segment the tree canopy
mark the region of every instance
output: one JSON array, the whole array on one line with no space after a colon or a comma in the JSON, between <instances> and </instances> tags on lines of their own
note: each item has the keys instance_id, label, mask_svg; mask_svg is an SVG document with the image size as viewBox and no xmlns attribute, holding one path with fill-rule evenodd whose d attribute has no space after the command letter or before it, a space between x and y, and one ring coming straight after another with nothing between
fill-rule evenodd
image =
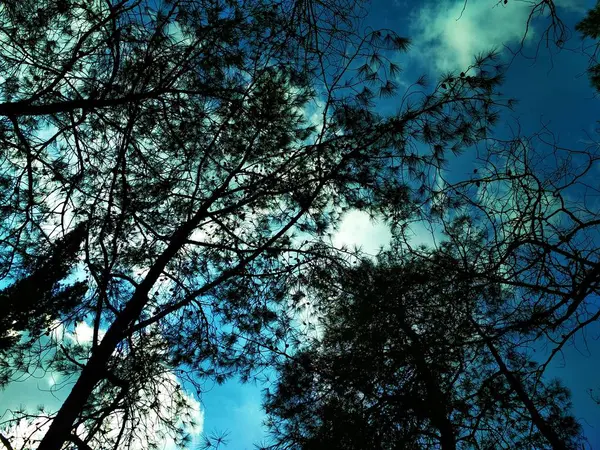
<instances>
[{"instance_id":1,"label":"tree canopy","mask_svg":"<svg viewBox=\"0 0 600 450\"><path fill-rule=\"evenodd\" d=\"M596 90L600 90L600 64L597 60L597 56L598 44L600 36L600 3L597 2L595 6L587 12L587 14L585 18L577 24L576 28L581 34L583 38L592 38L595 42L593 46L594 50L590 58L590 66L588 70L589 76L592 84Z\"/></svg>"},{"instance_id":2,"label":"tree canopy","mask_svg":"<svg viewBox=\"0 0 600 450\"><path fill-rule=\"evenodd\" d=\"M266 408L274 441L270 448L318 449L415 448L469 449L492 448L578 448L581 439L579 423L569 413L569 392L556 380L544 380L537 377L537 366L509 334L501 334L492 326L497 305L506 302L509 295L499 287L472 276L471 269L454 257L448 243L425 257L393 252L380 255L377 265L368 260L317 283L314 298L322 314L321 335L281 362L281 376L274 387L266 396Z\"/></svg>"},{"instance_id":3,"label":"tree canopy","mask_svg":"<svg viewBox=\"0 0 600 450\"><path fill-rule=\"evenodd\" d=\"M0 282L0 388L40 370L61 374L72 386L60 409L16 412L2 418L0 441L9 450L156 448L169 436L180 448L190 447L191 398L201 399L207 380L219 383L236 376L247 382L264 368L277 368L281 376L265 399L274 448L322 448L567 449L583 445L580 426L571 414L568 390L543 372L572 337L598 321L598 265L597 144L578 151L562 148L549 130L500 140L493 127L512 102L499 92L505 69L494 50L477 56L472 65L428 83L423 76L410 85L397 82L403 53L410 49L410 40L390 30L366 26L367 4L360 0L20 0L0 4ZM394 234L394 248L373 262L332 245L329 236L348 209L358 209L387 222ZM560 47L568 34L552 1L533 2L525 34L534 16L551 20L544 36ZM435 249L413 246L408 237L410 224L426 222L443 230L444 242ZM473 173L463 179L446 179L446 160L476 146L478 151ZM537 361L527 349L543 341L553 343L548 361ZM576 28L596 40L597 7ZM92 332L85 342L67 338L82 321ZM303 329L297 312L309 301L317 308ZM32 432L18 439L9 433L25 421Z\"/></svg>"},{"instance_id":4,"label":"tree canopy","mask_svg":"<svg viewBox=\"0 0 600 450\"><path fill-rule=\"evenodd\" d=\"M294 302L293 289L306 271L338 263L341 257L321 239L346 207L360 207L398 222L405 214L410 197L424 195L430 182L423 168L442 164L445 151L457 151L485 137L502 103L496 93L502 75L493 53L482 56L469 74L424 89L422 80L399 98L399 112L383 116L374 109L376 99L397 95L393 77L400 69L389 57L407 49L408 41L389 30L363 30L361 2L166 0L162 2L139 0L77 2L69 0L40 2L27 0L0 5L1 52L0 117L3 192L0 227L0 269L7 284L31 261L43 261L4 290L5 298L27 295L26 313L41 317L23 322L16 304L9 299L7 321L15 332L24 331L3 355L2 382L7 383L39 365L73 380L73 387L59 411L17 414L3 423L7 428L25 418L45 431L31 436L22 444L45 450L67 448L122 448L142 442L149 448L161 440L151 422L156 420L182 447L186 445L185 395L171 392L173 377L186 380L201 396L203 379L221 382L236 373L246 378L271 360L282 339L294 326L287 305ZM61 329L66 332L83 320L94 330L86 345L56 338ZM165 392L173 399L172 416L161 414ZM317 108L319 123L308 122L309 108ZM42 281L34 290L22 290L33 279ZM431 151L416 152L416 143L425 144Z\"/></svg>"}]
</instances>

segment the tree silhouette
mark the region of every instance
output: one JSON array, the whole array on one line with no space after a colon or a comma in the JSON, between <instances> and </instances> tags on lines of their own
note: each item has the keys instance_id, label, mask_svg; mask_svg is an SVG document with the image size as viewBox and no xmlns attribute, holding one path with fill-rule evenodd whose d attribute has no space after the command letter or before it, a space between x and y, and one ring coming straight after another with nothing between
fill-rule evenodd
<instances>
[{"instance_id":1,"label":"tree silhouette","mask_svg":"<svg viewBox=\"0 0 600 450\"><path fill-rule=\"evenodd\" d=\"M25 331L37 335L46 330L50 323L69 313L80 304L87 289L87 284L81 281L77 281L71 284L65 282L76 262L76 257L85 235L85 222L81 222L62 238L52 243L49 251L31 255L17 255L21 261L20 268L22 274L12 283L0 292L3 311L0 317L0 352L9 352L18 339L19 332ZM17 275L17 269L12 272Z\"/></svg>"},{"instance_id":2,"label":"tree silhouette","mask_svg":"<svg viewBox=\"0 0 600 450\"><path fill-rule=\"evenodd\" d=\"M486 137L501 105L496 90L502 78L494 53L480 57L470 77L447 77L429 90L421 80L401 97L399 113L383 117L372 110L377 99L395 94L394 76L400 69L390 58L409 43L389 30L361 32L361 2L191 0L78 2L28 0L3 4L0 14L3 47L0 53L0 66L6 75L0 85L1 142L3 154L0 264L8 281L19 268L17 255L41 256L37 243L66 238L72 229L85 230L77 260L88 288L72 314L51 316L67 327L85 319L94 331L89 345L45 339L42 346L20 345L2 369L8 378L36 363L75 381L60 410L38 415L50 425L37 447L42 450L70 447L121 448L140 441L151 447L160 439L147 414L157 415L164 429L184 446L185 395L173 393L173 375L185 380L201 394L203 380L221 381L238 372L244 379L271 360L294 322L288 308L306 271L334 265L339 258L321 239L346 207L359 207L399 222L411 200L427 191L426 166L441 166L446 150L457 151ZM48 323L46 318L27 330L32 343ZM166 396L173 401L173 417L165 417L161 404ZM306 119L317 104L317 124ZM432 152L417 151L419 141ZM35 436L25 446L38 445ZM63 307L53 300L53 310Z\"/></svg>"},{"instance_id":3,"label":"tree silhouette","mask_svg":"<svg viewBox=\"0 0 600 450\"><path fill-rule=\"evenodd\" d=\"M452 256L451 246L446 244L426 257L416 257L391 252L380 257L376 265L369 261L316 282L315 301L322 309L322 335L286 358L281 364L281 376L275 387L266 397L266 406L274 441L270 448L444 448L578 448L580 427L568 413L569 394L557 381L545 382L535 378L535 364L522 352L516 351L511 341L487 332L495 304L505 302L500 290L471 276L467 267Z\"/></svg>"},{"instance_id":4,"label":"tree silhouette","mask_svg":"<svg viewBox=\"0 0 600 450\"><path fill-rule=\"evenodd\" d=\"M600 36L600 4L596 3L594 7L588 11L586 17L576 25L576 30L580 32L584 38L590 38L596 41L594 45L594 51L590 58L590 67L588 68L588 72L592 85L596 90L600 90L600 63L597 62L597 58L598 40Z\"/></svg>"},{"instance_id":5,"label":"tree silhouette","mask_svg":"<svg viewBox=\"0 0 600 450\"><path fill-rule=\"evenodd\" d=\"M418 216L445 230L454 250L454 256L465 262L474 258L471 275L484 284L501 286L506 296L505 300L495 305L481 336L500 337L516 351L545 348L548 355L535 354L535 380L541 380L547 369L567 346L575 343L575 338L584 338L600 318L597 307L598 283L598 216L594 198L594 182L598 159L596 143L577 150L561 148L548 127L528 138L518 136L508 141L491 142L477 163L471 179L446 184L444 174L440 174L442 188L436 192L434 209L420 208ZM428 252L411 246L404 233L399 231L403 247L415 257L426 257ZM556 165L549 163L549 154L560 163Z\"/></svg>"},{"instance_id":6,"label":"tree silhouette","mask_svg":"<svg viewBox=\"0 0 600 450\"><path fill-rule=\"evenodd\" d=\"M580 427L568 413L569 394L557 381L545 379L546 369L570 342L596 325L600 315L597 304L599 279L597 184L594 178L598 160L597 141L576 150L562 148L547 126L529 138L519 135L508 141L489 139L484 149L478 148L478 158L471 178L457 182L442 170L436 172L440 181L407 217L416 222L427 221L445 231L447 242L437 251L412 247L406 221L394 229L408 255L394 256L392 267L407 265L403 270L414 283L407 296L420 313L422 298L443 298L429 307L433 310L426 323L436 326L441 342L454 343L454 334L462 345L436 347L434 336L418 321L414 330L398 319L389 303L401 289L399 280L390 294L384 273L389 268L380 261L375 270L369 263L331 280L314 296L330 308L323 315L323 337L289 355L280 366L282 377L266 400L276 448L581 448ZM562 47L569 35L552 1L534 2L527 24L545 12L550 22L541 42ZM443 286L445 278L466 280L467 296L458 289L452 301L443 296L453 290ZM576 29L596 40L595 7ZM438 374L435 367L450 358L448 348L457 356L470 356ZM434 295L423 295L418 281L425 272ZM386 356L386 346L395 338L405 352ZM453 305L462 305L466 297L474 300L462 312L444 315ZM419 378L425 388L411 396L412 380ZM532 358L530 354L543 345L549 349L549 355ZM402 405L388 393L395 388L404 395ZM413 335L419 330L432 342L426 346ZM594 52L589 73L595 86L596 61ZM378 296L387 300L382 313L377 312ZM423 270L439 258L439 251L447 261ZM443 380L454 379L454 384L444 390ZM398 361L410 370L396 372ZM379 273L379 277L363 275L362 271ZM410 316L404 306L400 317ZM446 403L435 400L446 395ZM393 329L385 328L393 320Z\"/></svg>"}]
</instances>

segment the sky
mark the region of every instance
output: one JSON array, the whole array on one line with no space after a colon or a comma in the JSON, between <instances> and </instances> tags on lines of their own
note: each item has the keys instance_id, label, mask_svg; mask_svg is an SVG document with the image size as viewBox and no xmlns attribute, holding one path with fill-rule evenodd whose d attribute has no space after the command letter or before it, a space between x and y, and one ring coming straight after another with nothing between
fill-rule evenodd
<instances>
[{"instance_id":1,"label":"sky","mask_svg":"<svg viewBox=\"0 0 600 450\"><path fill-rule=\"evenodd\" d=\"M529 1L510 0L505 4L496 0L467 0L444 0L408 1L372 0L367 21L374 28L389 28L413 40L410 51L397 58L403 70L398 83L407 86L423 73L433 80L440 74L449 71L459 72L472 63L474 54L496 48L517 48L522 39L529 12ZM573 148L585 147L588 136L596 133L597 121L600 116L599 99L595 97L585 73L589 59L580 52L582 44L573 27L593 5L593 0L556 0L561 17L574 34L564 45L562 50L546 49L543 44L536 50L547 22L542 18L533 23L524 44L523 53L513 58L501 90L505 95L520 100L515 109L498 124L497 135L509 137L513 126L519 121L523 135L535 132L544 124L553 130L563 146ZM265 436L261 423L265 418L261 410L261 386L239 383L233 379L220 386L212 386L204 393L197 412L205 433L228 432L228 448L236 450L250 449ZM589 398L588 389L599 388L600 346L595 338L599 330L588 330L587 346L581 336L550 369L551 374L559 377L572 391L575 415L581 421L591 448L600 448L600 407ZM384 223L371 221L365 213L351 211L344 218L333 238L335 245L359 246L367 253L374 254L389 242L392 234ZM47 375L10 386L0 394L1 410L20 405L33 408L42 402L51 408L60 406L62 392L57 399L47 391L53 381ZM457 161L450 161L451 177L461 178L471 173L470 154ZM414 230L414 244L433 243L431 234L423 227L417 226ZM502 49L501 54L505 61L511 61L511 52Z\"/></svg>"}]
</instances>

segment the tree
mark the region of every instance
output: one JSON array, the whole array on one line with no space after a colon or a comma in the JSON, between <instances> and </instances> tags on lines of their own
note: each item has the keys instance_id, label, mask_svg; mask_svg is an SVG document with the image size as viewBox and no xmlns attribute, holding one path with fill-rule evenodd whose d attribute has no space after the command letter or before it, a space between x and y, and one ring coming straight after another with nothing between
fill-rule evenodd
<instances>
[{"instance_id":1,"label":"tree","mask_svg":"<svg viewBox=\"0 0 600 450\"><path fill-rule=\"evenodd\" d=\"M592 85L596 90L600 90L600 63L598 63L596 58L598 46L598 40L600 37L600 4L598 2L593 8L589 10L585 18L576 25L576 30L580 32L584 38L590 38L596 41L594 47L595 49L590 58L590 65L588 72Z\"/></svg>"},{"instance_id":2,"label":"tree","mask_svg":"<svg viewBox=\"0 0 600 450\"><path fill-rule=\"evenodd\" d=\"M592 195L596 190L591 182L598 163L597 145L590 145L581 151L560 148L553 140L553 134L546 129L529 139L520 137L510 143L497 142L483 159L474 179L447 186L439 195L446 211L439 219L443 226L451 221L454 213L449 213L448 205L453 205L459 213L471 218L470 228L455 230L450 237L457 247L461 248L465 233L480 233L486 237L474 252L479 255L478 276L486 278L490 283L500 283L514 294L515 300L504 305L498 327L518 332L528 339L536 340L547 339L553 349L545 367L576 334L584 331L598 320L599 315L595 307L599 269L596 259L598 248L598 214ZM561 162L557 167L547 164L549 154Z\"/></svg>"},{"instance_id":3,"label":"tree","mask_svg":"<svg viewBox=\"0 0 600 450\"><path fill-rule=\"evenodd\" d=\"M503 337L516 350L527 348L539 349L534 359L536 363L535 380L541 380L550 364L576 339L585 338L600 316L596 307L598 291L598 219L594 183L598 160L597 145L593 144L578 150L564 149L557 144L551 131L546 128L530 138L519 136L509 141L495 141L483 152L473 171L472 179L448 184L441 173L442 188L436 192L435 210L428 212L422 207L419 218L431 221L445 231L457 258L466 262L476 254L471 274L479 283L500 286L508 297L493 308L494 314L483 330L482 336ZM404 248L416 257L425 257L427 252L414 248L402 236ZM454 226L458 217L464 217L462 226ZM547 355L540 354L539 348L547 348ZM473 235L481 236L481 240L470 240ZM550 154L558 165L549 162Z\"/></svg>"},{"instance_id":4,"label":"tree","mask_svg":"<svg viewBox=\"0 0 600 450\"><path fill-rule=\"evenodd\" d=\"M440 448L444 449L469 448L576 448L580 440L580 427L569 413L569 392L556 381L544 382L535 377L536 365L521 351L515 351L511 340L487 333L494 305L507 302L500 290L471 276L469 268L453 257L451 245L444 245L424 258L390 252L380 256L377 264L367 261L316 282L313 300L321 309L322 334L282 361L280 378L272 392L266 392L266 406L275 442L271 448L315 449L320 448Z\"/></svg>"},{"instance_id":5,"label":"tree","mask_svg":"<svg viewBox=\"0 0 600 450\"><path fill-rule=\"evenodd\" d=\"M482 152L471 179L445 185L437 194L438 204L443 204L436 218L420 216L444 228L458 214L464 214L472 218L472 227L485 235L484 242L476 251L484 262L477 274L492 283L499 283L514 295L514 300L505 304L496 326L496 333L518 333L520 342L535 348L546 347L549 355L537 355L539 379L550 365L563 355L564 350L582 342L588 351L587 334L596 327L600 316L597 308L600 267L598 263L598 208L594 198L597 193L595 174L598 168L598 144L596 136L586 134L586 140L577 142L577 148L566 148L560 145L553 131L544 124L540 130L527 137L518 135L509 141L497 141ZM597 3L575 27L584 39L582 51L590 50L588 74L593 88L598 88L597 43L598 33L598 5ZM553 43L562 48L570 33L559 17L561 2L531 2L533 9L541 7L550 23L543 36L546 44ZM452 236L453 242L460 248L466 229Z\"/></svg>"},{"instance_id":6,"label":"tree","mask_svg":"<svg viewBox=\"0 0 600 450\"><path fill-rule=\"evenodd\" d=\"M339 258L320 239L345 207L358 206L397 221L404 216L412 188L427 186L424 166L441 164L445 150L457 151L487 136L499 105L496 89L502 78L493 54L481 56L470 77L448 77L428 92L412 89L403 96L399 114L384 117L373 112L375 97L394 95L397 66L390 59L393 52L406 49L409 41L385 30L361 34L359 2L233 1L233 0L48 2L28 1L5 3L0 10L2 41L0 66L6 75L0 86L1 141L4 152L1 180L5 188L2 208L0 262L5 277L14 276L16 254L40 255L38 243L64 238L79 224L86 223L82 249L75 255L88 287L76 308L54 317L67 327L84 318L94 330L89 347L48 339L42 342L51 349L41 364L76 380L60 410L38 415L50 426L37 447L41 450L67 448L120 448L135 442L157 442L144 418L144 411L156 412L168 432L185 441L177 419L161 416L160 400L175 375L201 391L205 378L221 382L236 372L246 378L271 359L293 322L287 307L307 268L335 264ZM40 361L37 343L41 331L33 327L2 369L6 378L26 369L21 361ZM320 124L307 123L305 110L312 102L321 102ZM431 153L415 152L415 141L431 147ZM182 396L173 395L177 411L184 410ZM35 446L37 437L23 445Z\"/></svg>"},{"instance_id":7,"label":"tree","mask_svg":"<svg viewBox=\"0 0 600 450\"><path fill-rule=\"evenodd\" d=\"M66 233L63 239L58 239L45 254L31 255L14 255L20 257L22 275L7 287L0 292L0 301L3 306L3 314L0 318L0 350L9 351L18 340L19 332L26 331L38 336L51 322L71 312L76 307L81 304L81 300L86 293L87 285L79 280L69 285L66 280L76 261L76 257L85 235L85 221ZM15 275L18 271L12 270Z\"/></svg>"},{"instance_id":8,"label":"tree","mask_svg":"<svg viewBox=\"0 0 600 450\"><path fill-rule=\"evenodd\" d=\"M527 139L519 135L508 141L490 140L484 149L480 148L471 179L448 182L442 169L437 172L440 182L409 219L430 222L447 233L442 254L450 253L452 264L438 266L432 284L449 274L462 274L479 290L481 310L471 312L462 335L451 327L448 334L457 333L480 355L477 368L484 371L481 379L472 368L477 387L494 380L487 405L502 399L501 410L510 417L528 417L527 421L510 423L514 433L503 435L502 421L495 422L495 411L482 415L491 421L471 437L450 439L463 424L459 414L447 413L451 426L443 426L443 418L430 411L424 423L411 422L418 414L394 415L379 383L388 367L377 359L381 337L371 346L363 342L374 335L386 333L384 324L393 316L387 308L381 316L368 312L362 321L355 318L361 311L353 297L349 307L344 298L351 286L358 292L371 289L381 295L381 278L377 283L356 273L334 280L319 302L338 302L345 306L332 314L339 320L332 325L325 317L324 338L292 355L281 366L282 378L268 400L277 448L317 448L324 442L349 448L390 448L398 441L404 447L471 445L475 448L517 447L534 448L574 448L580 444L579 428L573 418L562 414L563 402L568 402L568 393L557 382L544 380L547 367L573 339L597 324L599 316L597 302L600 267L598 263L598 212L596 199L597 142L576 150L562 148L547 127ZM551 23L543 35L545 42L562 47L569 36L553 1L533 2L527 25L538 15L546 14ZM404 343L414 378L429 371L418 370L418 356L429 352L447 360L447 349ZM431 250L411 247L404 222L394 230L404 249L417 261L432 261ZM430 400L438 388L430 383L430 389L410 397L400 411L407 412L417 401ZM576 29L595 40L594 8ZM456 312L444 322L429 318L428 323L437 323L446 342L453 340L443 333L456 322ZM527 348L549 347L549 356L531 358ZM384 387L401 385L405 396L412 385L399 376ZM461 378L456 376L459 395L470 390L460 386ZM535 436L527 434L531 423L537 428ZM355 342L352 332L366 330ZM545 400L553 396L560 400L554 405ZM411 328L396 324L408 336ZM445 317L443 311L435 310L433 317ZM591 73L593 84L595 60L593 56ZM392 417L398 420L393 424L384 421ZM419 433L434 439L426 442ZM331 295L337 288L345 294ZM449 308L447 299L438 303ZM383 405L381 416L374 410ZM377 295L366 296L373 303Z\"/></svg>"}]
</instances>

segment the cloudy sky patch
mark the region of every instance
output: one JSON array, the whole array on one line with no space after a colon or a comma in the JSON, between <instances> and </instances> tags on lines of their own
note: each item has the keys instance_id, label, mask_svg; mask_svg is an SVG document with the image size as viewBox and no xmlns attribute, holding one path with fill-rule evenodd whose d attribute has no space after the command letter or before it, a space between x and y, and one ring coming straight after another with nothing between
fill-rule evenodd
<instances>
[{"instance_id":1,"label":"cloudy sky patch","mask_svg":"<svg viewBox=\"0 0 600 450\"><path fill-rule=\"evenodd\" d=\"M413 10L409 35L413 40L414 45L412 54L430 63L433 70L440 73L463 70L473 63L474 55L492 50L502 44L519 44L524 35L524 26L531 11L531 5L525 2L512 1L507 5L491 0L465 2L461 0L444 0L433 2L429 2ZM535 38L534 30L530 29L527 40Z\"/></svg>"}]
</instances>

